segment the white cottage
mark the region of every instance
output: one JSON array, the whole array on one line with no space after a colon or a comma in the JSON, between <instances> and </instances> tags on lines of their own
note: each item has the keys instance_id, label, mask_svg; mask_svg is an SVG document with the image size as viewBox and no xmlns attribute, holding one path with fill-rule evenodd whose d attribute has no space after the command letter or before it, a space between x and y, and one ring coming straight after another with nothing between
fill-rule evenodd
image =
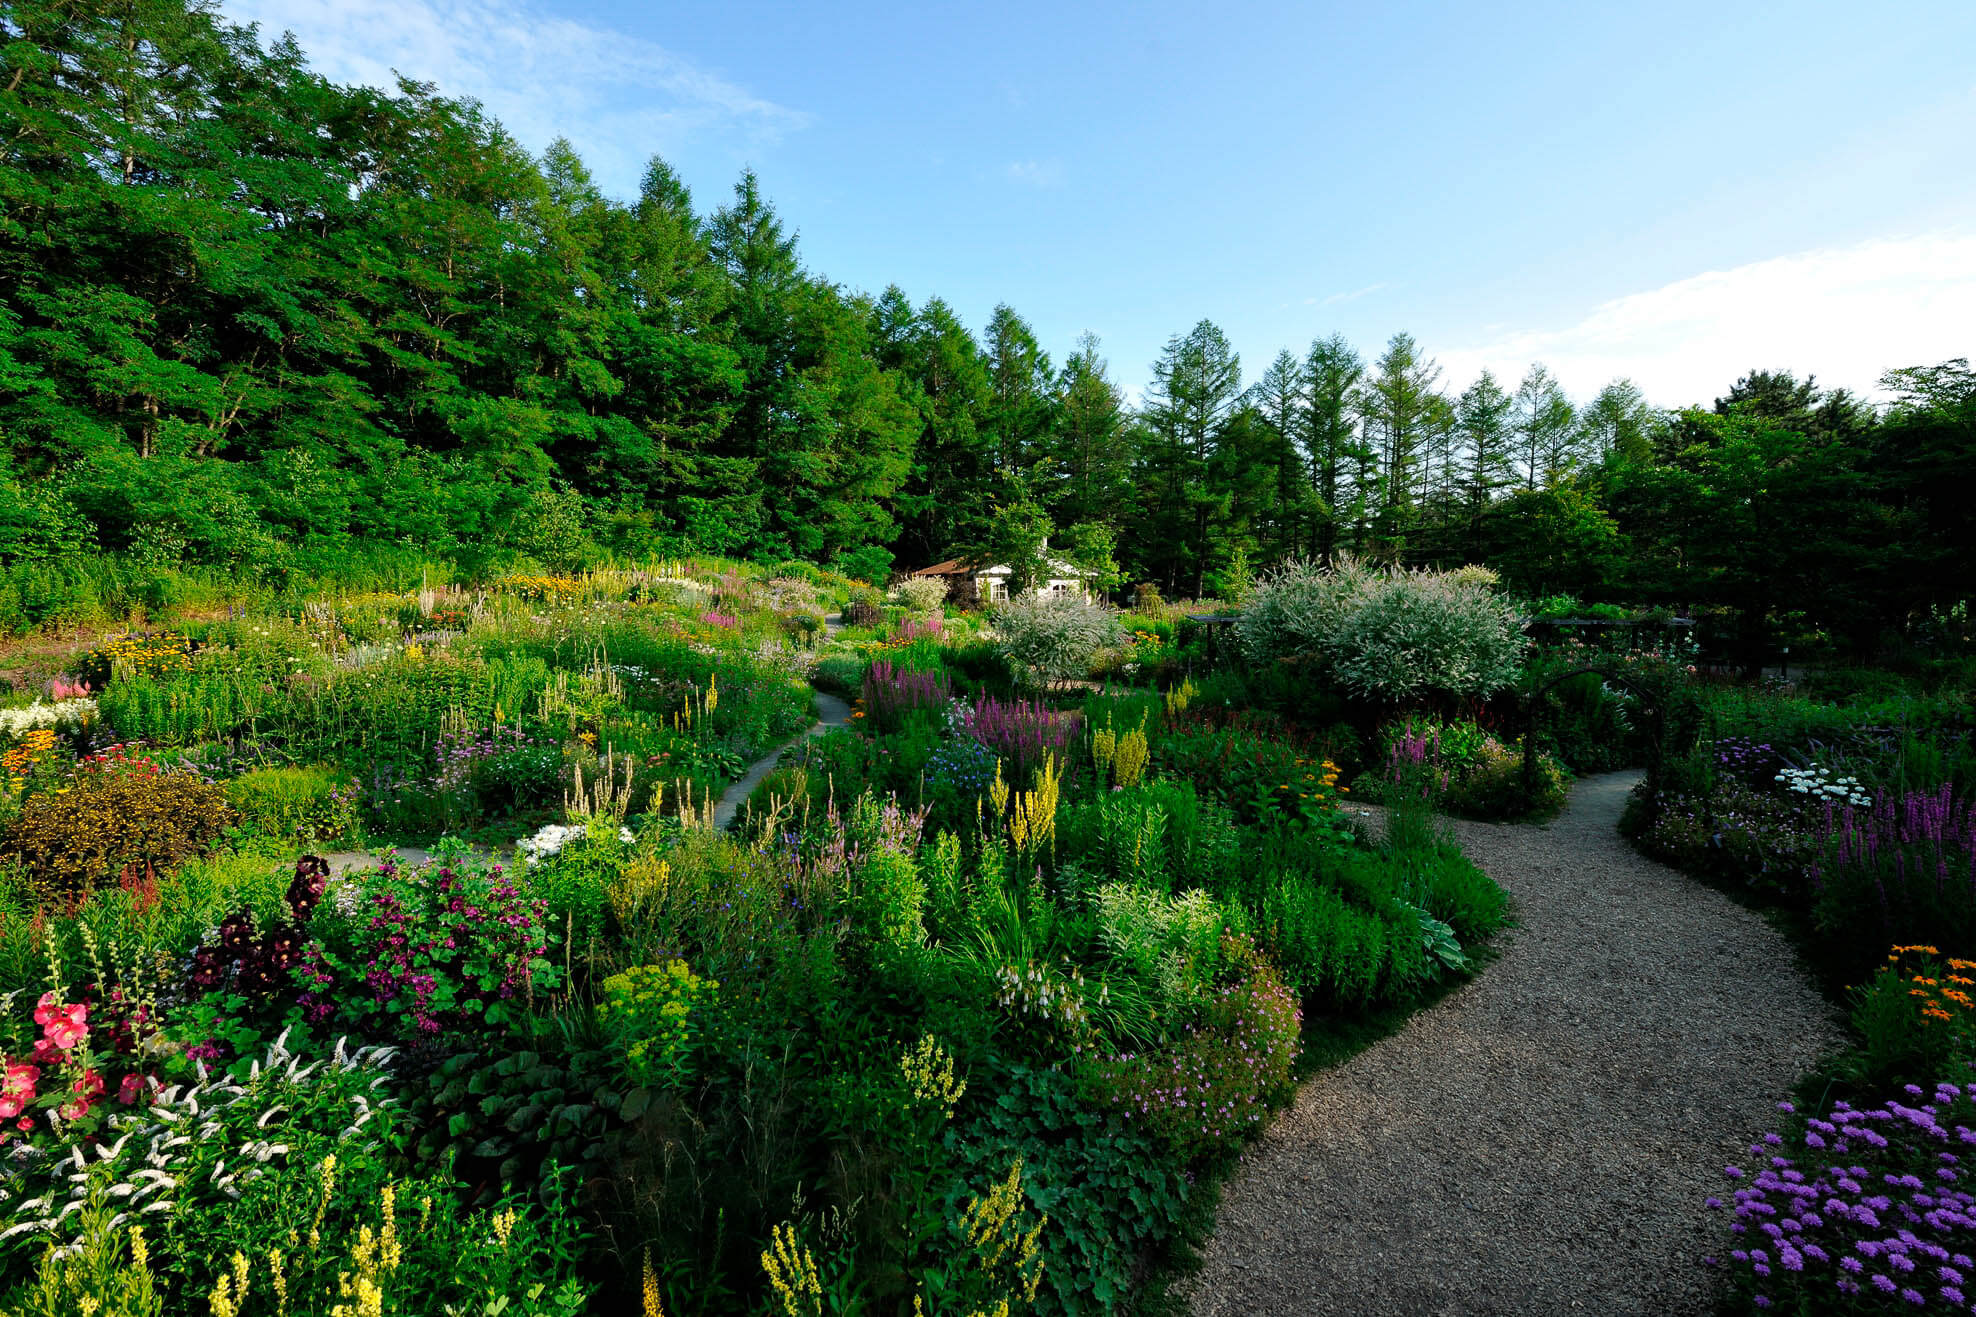
<instances>
[{"instance_id":1,"label":"white cottage","mask_svg":"<svg viewBox=\"0 0 1976 1317\"><path fill-rule=\"evenodd\" d=\"M985 603L1003 602L1009 598L1013 569L1006 565L976 566L958 558L911 572L911 576L943 579L949 582L951 595L958 603L972 599ZM1092 598L1091 573L1065 561L1050 556L1044 560L1046 578L1038 581L1031 592L1037 597L1073 598L1088 601Z\"/></svg>"}]
</instances>

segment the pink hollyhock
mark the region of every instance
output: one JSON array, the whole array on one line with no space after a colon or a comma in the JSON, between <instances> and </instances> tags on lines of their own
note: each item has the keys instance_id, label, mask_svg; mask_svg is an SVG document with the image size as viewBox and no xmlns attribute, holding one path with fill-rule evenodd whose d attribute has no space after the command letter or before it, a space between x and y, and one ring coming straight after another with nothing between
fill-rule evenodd
<instances>
[{"instance_id":1,"label":"pink hollyhock","mask_svg":"<svg viewBox=\"0 0 1976 1317\"><path fill-rule=\"evenodd\" d=\"M43 994L34 1013L35 1022L43 1026L45 1037L54 1047L65 1051L77 1045L88 1036L88 1006L82 1003L64 1004L55 1002L53 992Z\"/></svg>"},{"instance_id":2,"label":"pink hollyhock","mask_svg":"<svg viewBox=\"0 0 1976 1317\"><path fill-rule=\"evenodd\" d=\"M0 1119L10 1119L19 1115L36 1096L36 1084L40 1076L40 1068L31 1064L9 1060L5 1064L4 1082L0 1084Z\"/></svg>"},{"instance_id":3,"label":"pink hollyhock","mask_svg":"<svg viewBox=\"0 0 1976 1317\"><path fill-rule=\"evenodd\" d=\"M147 1077L136 1073L126 1074L121 1082L118 1094L118 1101L126 1106L135 1104L145 1093L147 1085Z\"/></svg>"}]
</instances>

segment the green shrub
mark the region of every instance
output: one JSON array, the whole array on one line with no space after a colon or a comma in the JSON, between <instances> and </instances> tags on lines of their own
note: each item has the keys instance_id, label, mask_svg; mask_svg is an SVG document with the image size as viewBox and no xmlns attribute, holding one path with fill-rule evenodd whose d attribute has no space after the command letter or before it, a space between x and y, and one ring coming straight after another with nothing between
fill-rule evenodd
<instances>
[{"instance_id":1,"label":"green shrub","mask_svg":"<svg viewBox=\"0 0 1976 1317\"><path fill-rule=\"evenodd\" d=\"M859 924L868 936L884 946L901 947L916 945L925 938L920 916L927 889L913 858L892 849L881 849L867 859L853 884L855 908Z\"/></svg>"},{"instance_id":2,"label":"green shrub","mask_svg":"<svg viewBox=\"0 0 1976 1317\"><path fill-rule=\"evenodd\" d=\"M855 698L862 687L866 665L865 660L857 656L831 655L818 660L812 680L816 687L847 699Z\"/></svg>"},{"instance_id":3,"label":"green shrub","mask_svg":"<svg viewBox=\"0 0 1976 1317\"><path fill-rule=\"evenodd\" d=\"M932 577L912 577L901 582L892 589L892 597L914 614L934 614L942 611L949 592L949 584L944 578Z\"/></svg>"},{"instance_id":4,"label":"green shrub","mask_svg":"<svg viewBox=\"0 0 1976 1317\"><path fill-rule=\"evenodd\" d=\"M226 798L238 816L240 828L250 835L310 846L327 845L353 837L357 824L357 789L346 776L327 766L263 768L242 774L225 784Z\"/></svg>"},{"instance_id":5,"label":"green shrub","mask_svg":"<svg viewBox=\"0 0 1976 1317\"><path fill-rule=\"evenodd\" d=\"M1550 813L1563 806L1569 794L1569 778L1555 757L1543 752L1537 756L1534 777L1526 781L1522 752L1492 739L1478 750L1472 763L1449 783L1445 804L1455 813L1482 819L1510 819Z\"/></svg>"},{"instance_id":6,"label":"green shrub","mask_svg":"<svg viewBox=\"0 0 1976 1317\"><path fill-rule=\"evenodd\" d=\"M6 834L5 851L19 857L39 885L51 893L78 894L136 867L164 871L215 847L236 818L223 789L186 773L160 772L145 761L132 761L126 766L79 772L68 792L31 796Z\"/></svg>"}]
</instances>

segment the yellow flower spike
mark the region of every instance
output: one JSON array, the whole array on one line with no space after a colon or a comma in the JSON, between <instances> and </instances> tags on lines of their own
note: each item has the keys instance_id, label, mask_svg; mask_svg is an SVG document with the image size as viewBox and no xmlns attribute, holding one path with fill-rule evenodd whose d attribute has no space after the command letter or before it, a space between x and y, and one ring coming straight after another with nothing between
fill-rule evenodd
<instances>
[{"instance_id":1,"label":"yellow flower spike","mask_svg":"<svg viewBox=\"0 0 1976 1317\"><path fill-rule=\"evenodd\" d=\"M643 1317L664 1317L661 1301L658 1279L652 1261L651 1251L648 1246L644 1251L642 1270L642 1299Z\"/></svg>"},{"instance_id":2,"label":"yellow flower spike","mask_svg":"<svg viewBox=\"0 0 1976 1317\"><path fill-rule=\"evenodd\" d=\"M760 1258L783 1317L819 1317L822 1311L820 1274L811 1252L801 1246L792 1223L785 1223L771 1229L771 1247L761 1253Z\"/></svg>"}]
</instances>

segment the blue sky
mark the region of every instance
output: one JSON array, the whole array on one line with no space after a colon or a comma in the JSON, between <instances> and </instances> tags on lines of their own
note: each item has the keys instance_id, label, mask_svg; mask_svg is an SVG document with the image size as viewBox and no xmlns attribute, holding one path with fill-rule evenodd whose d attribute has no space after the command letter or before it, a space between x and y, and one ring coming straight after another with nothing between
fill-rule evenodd
<instances>
[{"instance_id":1,"label":"blue sky","mask_svg":"<svg viewBox=\"0 0 1976 1317\"><path fill-rule=\"evenodd\" d=\"M1339 330L1371 357L1395 330L1411 331L1458 389L1484 366L1513 377L1543 359L1579 397L1625 373L1663 405L1709 400L1749 367L1786 367L1864 389L1887 367L1976 355L1976 5L1964 0L1893 3L1424 4L793 5L546 0L224 0L229 17L293 32L330 77L381 83L395 70L480 99L531 149L568 135L612 193L630 194L645 156L663 153L711 209L747 164L800 238L807 265L849 287L945 297L977 329L1003 300L1028 319L1058 362L1083 330L1099 333L1118 380L1136 393L1163 341L1207 316L1231 335L1252 379L1278 350Z\"/></svg>"}]
</instances>

